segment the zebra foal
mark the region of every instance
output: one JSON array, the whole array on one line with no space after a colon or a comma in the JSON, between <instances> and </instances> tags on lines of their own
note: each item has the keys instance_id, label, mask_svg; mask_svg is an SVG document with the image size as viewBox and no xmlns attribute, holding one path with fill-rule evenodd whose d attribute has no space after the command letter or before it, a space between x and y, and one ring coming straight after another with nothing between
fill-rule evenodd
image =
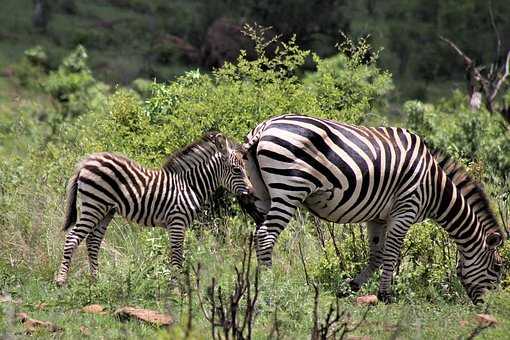
<instances>
[{"instance_id":1,"label":"zebra foal","mask_svg":"<svg viewBox=\"0 0 510 340\"><path fill-rule=\"evenodd\" d=\"M245 147L247 169L257 200L246 208L257 222L256 239L256 251L259 262L271 266L271 253L278 236L288 223L298 206L303 206L322 219L338 223L353 223L366 222L370 248L368 265L350 283L352 290L358 290L382 265L382 272L379 288L379 297L387 302L391 296L391 280L404 238L410 226L427 218L435 219L456 242L460 256L457 268L457 274L473 303L481 302L483 293L500 281L502 262L497 249L506 236L505 231L499 226L482 189L452 160L440 153L429 150L420 137L404 129L385 127L376 128L350 125L328 120L296 115L284 115L262 122L248 134Z\"/></svg>"},{"instance_id":2,"label":"zebra foal","mask_svg":"<svg viewBox=\"0 0 510 340\"><path fill-rule=\"evenodd\" d=\"M147 226L163 226L169 231L171 250L171 264L180 268L183 260L182 249L185 229L192 221L203 203L207 201L218 187L222 187L239 196L241 201L249 195L252 189L244 170L242 155L237 147L220 133L208 133L196 142L169 156L162 168L157 170L145 168L126 157L110 153L98 153L90 155L77 165L75 173L68 182L65 219L63 229L69 231L65 241L63 257L56 279L57 285L63 285L66 281L73 253L85 237L91 273L95 278L98 268L98 253L108 225L116 213L131 221ZM81 212L78 216L78 206Z\"/></svg>"}]
</instances>

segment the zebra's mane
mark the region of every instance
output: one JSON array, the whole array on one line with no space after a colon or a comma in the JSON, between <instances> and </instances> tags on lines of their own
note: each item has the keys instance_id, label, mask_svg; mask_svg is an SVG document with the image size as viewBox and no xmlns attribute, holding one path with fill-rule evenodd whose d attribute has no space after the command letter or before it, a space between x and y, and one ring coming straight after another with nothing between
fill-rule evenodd
<instances>
[{"instance_id":1,"label":"zebra's mane","mask_svg":"<svg viewBox=\"0 0 510 340\"><path fill-rule=\"evenodd\" d=\"M450 180L453 182L471 207L477 211L476 213L479 217L481 219L487 220L490 229L496 227L500 232L503 239L506 239L507 235L506 231L500 226L490 205L489 199L484 191L482 184L471 177L463 166L456 161L449 155L446 154L442 151L434 148L430 148L431 154Z\"/></svg>"},{"instance_id":2,"label":"zebra's mane","mask_svg":"<svg viewBox=\"0 0 510 340\"><path fill-rule=\"evenodd\" d=\"M204 158L208 153L211 156L220 151L216 143L216 138L217 132L208 132L199 139L192 143L173 153L167 157L163 165L163 168L173 172L181 172L189 169L196 165L200 164L210 157Z\"/></svg>"}]
</instances>

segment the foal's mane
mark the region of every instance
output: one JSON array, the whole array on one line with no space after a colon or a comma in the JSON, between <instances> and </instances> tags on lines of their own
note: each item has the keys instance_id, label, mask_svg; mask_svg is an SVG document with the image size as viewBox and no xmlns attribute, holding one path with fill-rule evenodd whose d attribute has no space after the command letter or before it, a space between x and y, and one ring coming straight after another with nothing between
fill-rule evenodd
<instances>
[{"instance_id":1,"label":"foal's mane","mask_svg":"<svg viewBox=\"0 0 510 340\"><path fill-rule=\"evenodd\" d=\"M217 143L216 137L219 133L215 132L208 132L194 142L176 151L167 157L163 165L163 168L173 172L180 172L188 169L194 164L198 164L199 160L203 159L205 155L213 156L217 152L221 152L216 143Z\"/></svg>"},{"instance_id":2,"label":"foal's mane","mask_svg":"<svg viewBox=\"0 0 510 340\"><path fill-rule=\"evenodd\" d=\"M453 182L469 204L476 212L479 218L479 219L486 220L490 228L496 227L504 239L506 239L507 235L506 231L498 223L494 213L491 208L489 200L483 188L482 184L471 177L463 166L456 161L449 155L440 150L434 148L430 148L431 154L450 180Z\"/></svg>"}]
</instances>

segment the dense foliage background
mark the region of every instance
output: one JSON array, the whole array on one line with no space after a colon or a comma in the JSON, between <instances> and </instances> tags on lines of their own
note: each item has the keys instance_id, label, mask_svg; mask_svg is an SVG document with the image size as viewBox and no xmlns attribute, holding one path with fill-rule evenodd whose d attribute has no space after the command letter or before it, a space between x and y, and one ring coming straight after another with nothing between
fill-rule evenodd
<instances>
[{"instance_id":1,"label":"dense foliage background","mask_svg":"<svg viewBox=\"0 0 510 340\"><path fill-rule=\"evenodd\" d=\"M0 159L0 290L22 301L17 309L63 324L65 336L81 336L80 326L87 327L98 337L149 336L172 337L185 335L190 315L193 321L193 337L201 338L210 331L196 296L200 291L205 296L212 277L227 292L233 288L235 272L254 226L230 198L223 216L207 211L187 232L186 259L193 283L198 275L191 270L201 263L201 287L192 286L191 313L187 310L189 291L168 266L168 242L164 230L147 230L116 218L108 231L100 259L100 280L92 285L87 277L86 255L82 248L75 258L68 288L56 289L51 282L61 257L64 235L59 229L63 213L64 187L77 161L89 153L103 150L123 153L147 166L157 167L166 155L191 142L207 130L217 129L240 141L259 122L274 115L295 112L359 124L376 125L397 125L409 128L464 163L474 178L483 182L500 221L508 225L510 206L510 127L500 114L469 108L462 64L451 50L437 39L438 33L450 37L481 62L491 62L494 49L493 31L485 1L452 2L398 1L285 1L276 3L267 1L159 1L125 0L80 2L52 1L46 24L36 23L31 1L6 1L0 37ZM348 323L363 320L364 307L356 306L343 280L354 276L367 261L365 230L361 225L336 226L315 220L302 210L278 240L273 269L260 274L260 294L253 335L258 338L278 334L284 338L309 337L313 325L314 285L320 290L319 312L323 316L337 295L342 308L349 312ZM455 275L456 249L443 230L429 220L413 227L407 237L394 285L398 304L373 307L356 333L376 337L408 336L437 337L468 336L476 326L470 318L485 309L496 315L501 324L484 334L504 336L510 328L510 278L506 269L501 289L490 296L488 306L472 307ZM168 333L132 322L121 326L110 316L86 316L77 310L88 303L101 303L112 310L126 303L168 311L179 321ZM491 5L502 37L510 34L508 2L496 1ZM0 304L0 334L22 331L9 316L7 305ZM497 99L501 108L510 103L508 80ZM375 293L378 282L375 276L360 293ZM241 35L241 23L254 21L274 27L268 30L256 25L245 26ZM235 32L241 38L228 44L228 51L218 49ZM510 260L509 244L501 250L506 260ZM357 39L365 33L372 33L369 39Z\"/></svg>"}]
</instances>

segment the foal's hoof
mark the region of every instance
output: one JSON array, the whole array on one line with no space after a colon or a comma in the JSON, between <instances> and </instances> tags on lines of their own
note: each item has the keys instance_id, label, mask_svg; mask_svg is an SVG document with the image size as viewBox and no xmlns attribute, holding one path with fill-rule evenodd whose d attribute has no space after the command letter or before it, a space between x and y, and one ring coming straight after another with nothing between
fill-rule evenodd
<instances>
[{"instance_id":1,"label":"foal's hoof","mask_svg":"<svg viewBox=\"0 0 510 340\"><path fill-rule=\"evenodd\" d=\"M66 284L66 280L64 279L56 279L55 281L55 285L60 288L60 287L64 287Z\"/></svg>"},{"instance_id":2,"label":"foal's hoof","mask_svg":"<svg viewBox=\"0 0 510 340\"><path fill-rule=\"evenodd\" d=\"M389 292L383 292L379 291L377 295L378 299L384 303L387 304L392 303L394 302L394 298L393 298L391 293Z\"/></svg>"},{"instance_id":3,"label":"foal's hoof","mask_svg":"<svg viewBox=\"0 0 510 340\"><path fill-rule=\"evenodd\" d=\"M356 292L358 292L359 291L361 287L360 287L359 283L358 283L353 279L348 279L345 281L350 287L351 291Z\"/></svg>"}]
</instances>

